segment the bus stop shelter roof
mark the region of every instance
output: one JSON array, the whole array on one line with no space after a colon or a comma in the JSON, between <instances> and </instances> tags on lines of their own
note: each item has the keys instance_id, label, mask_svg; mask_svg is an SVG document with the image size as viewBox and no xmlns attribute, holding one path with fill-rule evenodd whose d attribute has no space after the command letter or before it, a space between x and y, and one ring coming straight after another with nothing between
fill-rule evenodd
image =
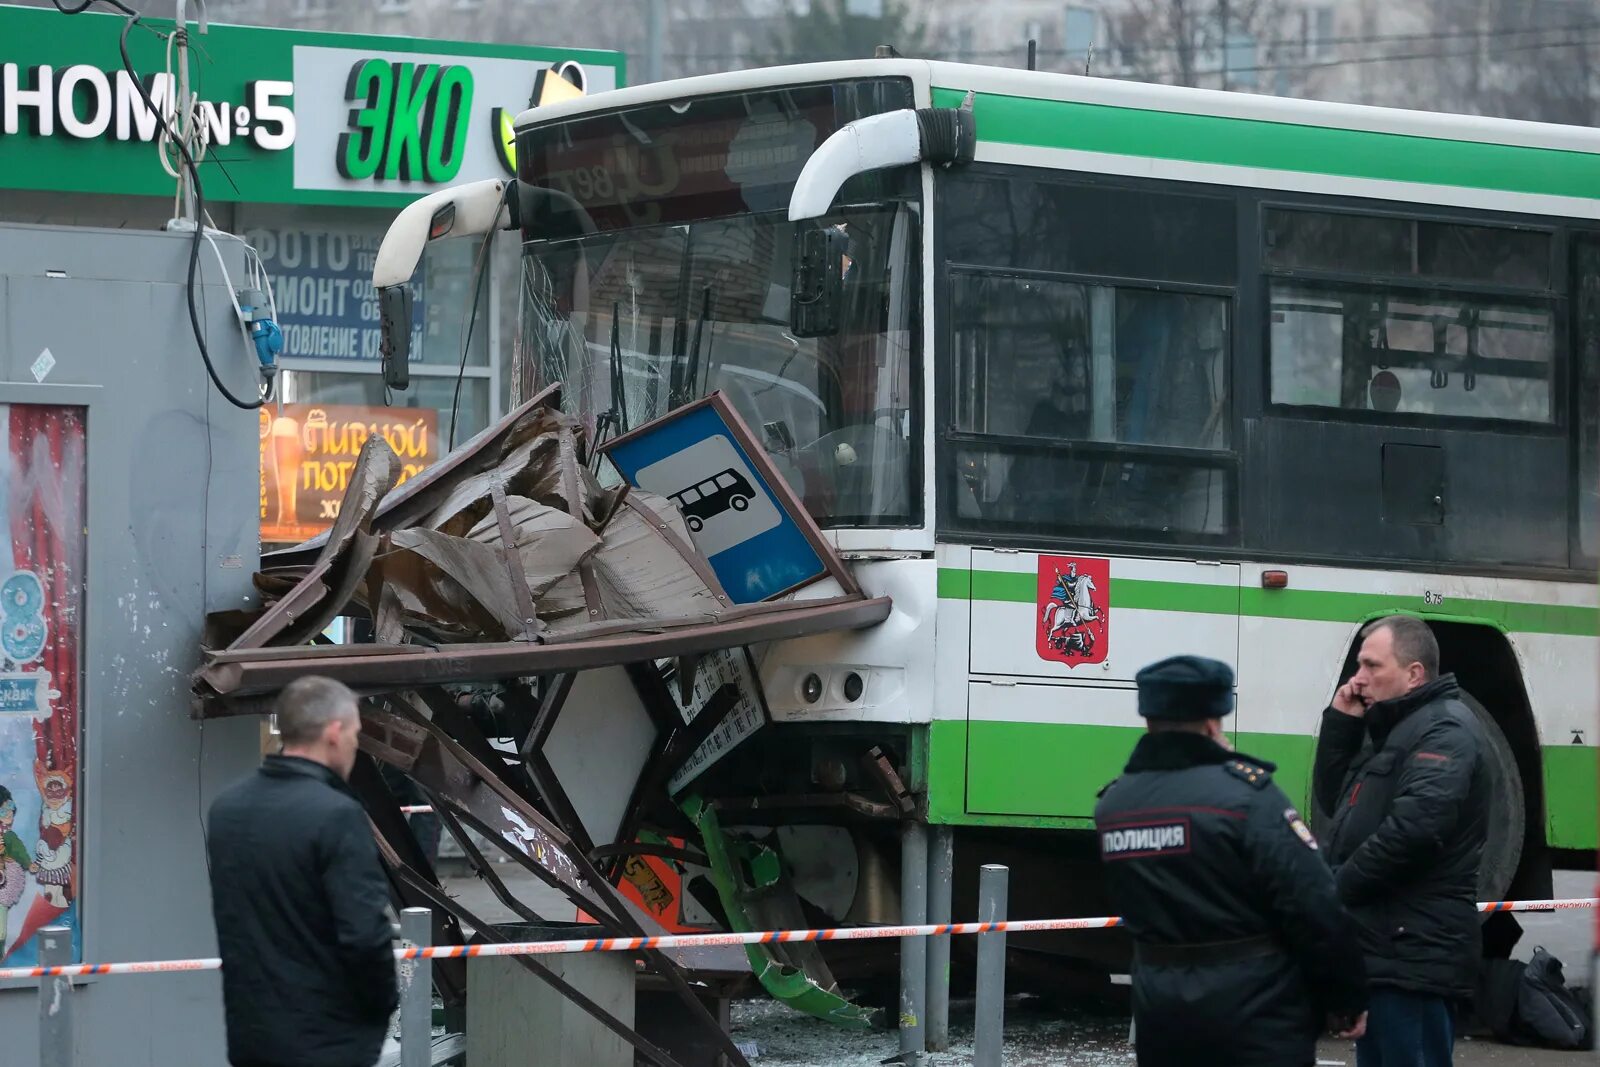
<instances>
[{"instance_id":1,"label":"bus stop shelter roof","mask_svg":"<svg viewBox=\"0 0 1600 1067\"><path fill-rule=\"evenodd\" d=\"M197 690L212 716L266 710L248 698L270 697L295 678L312 673L340 680L364 695L442 684L467 684L695 655L719 650L837 630L866 628L885 620L892 609L889 598L843 597L759 606L761 610L732 609L717 622L661 623L650 627L547 642L486 642L424 648L411 644L320 645L227 650L211 655L196 676Z\"/></svg>"},{"instance_id":2,"label":"bus stop shelter roof","mask_svg":"<svg viewBox=\"0 0 1600 1067\"><path fill-rule=\"evenodd\" d=\"M381 436L365 441L332 529L300 547L265 555L255 582L266 604L258 614L210 619L212 633L226 632L231 640L213 641L191 683L200 717L260 712L287 683L310 672L331 677L368 696L432 686L482 684L624 664L696 657L720 650L878 624L892 611L889 599L865 597L848 577L838 583L844 595L734 603L693 541L683 515L666 499L624 485L604 486L591 470L582 424L559 410L560 387L552 386L521 405L435 466L397 487L401 463ZM369 619L375 635L371 643L329 644L321 633L339 616ZM834 575L849 574L792 496L809 536Z\"/></svg>"}]
</instances>

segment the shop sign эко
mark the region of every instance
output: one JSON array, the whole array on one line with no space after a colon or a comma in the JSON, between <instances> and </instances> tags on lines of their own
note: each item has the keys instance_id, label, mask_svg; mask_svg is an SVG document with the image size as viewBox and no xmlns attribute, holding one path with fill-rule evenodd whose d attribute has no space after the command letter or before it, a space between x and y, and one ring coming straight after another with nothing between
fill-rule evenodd
<instances>
[{"instance_id":1,"label":"shop sign \u044d\u043a\u043e","mask_svg":"<svg viewBox=\"0 0 1600 1067\"><path fill-rule=\"evenodd\" d=\"M207 144L200 170L206 198L241 202L397 206L445 184L507 175L504 116L526 108L541 70L566 62L577 64L590 93L623 84L624 60L619 52L443 42L212 24L204 35L191 23L190 75ZM56 10L0 6L0 188L167 196L176 184L156 156L159 123L120 61L118 43L124 19L110 14L63 15ZM148 19L128 38L130 56L152 104L169 113L176 91L176 78L166 71L169 21Z\"/></svg>"}]
</instances>

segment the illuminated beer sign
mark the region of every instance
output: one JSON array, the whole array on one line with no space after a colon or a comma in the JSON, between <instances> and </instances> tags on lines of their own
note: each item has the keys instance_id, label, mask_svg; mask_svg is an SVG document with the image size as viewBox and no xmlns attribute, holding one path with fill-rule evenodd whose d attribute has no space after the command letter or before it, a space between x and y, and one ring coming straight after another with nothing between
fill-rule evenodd
<instances>
[{"instance_id":1,"label":"illuminated beer sign","mask_svg":"<svg viewBox=\"0 0 1600 1067\"><path fill-rule=\"evenodd\" d=\"M401 462L401 483L423 470L439 456L438 413L433 409L311 404L284 404L260 409L260 508L261 540L265 543L299 543L327 530L338 516L339 507L363 445L370 436L382 435Z\"/></svg>"}]
</instances>

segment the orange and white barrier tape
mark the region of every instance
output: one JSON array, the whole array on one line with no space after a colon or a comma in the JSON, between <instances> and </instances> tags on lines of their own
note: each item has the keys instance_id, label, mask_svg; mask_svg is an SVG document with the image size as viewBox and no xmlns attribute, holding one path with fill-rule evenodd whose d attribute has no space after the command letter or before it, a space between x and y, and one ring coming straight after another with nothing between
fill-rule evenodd
<instances>
[{"instance_id":1,"label":"orange and white barrier tape","mask_svg":"<svg viewBox=\"0 0 1600 1067\"><path fill-rule=\"evenodd\" d=\"M928 936L1050 932L1113 928L1124 924L1120 916L900 926L681 935L623 938L595 938L555 941L412 947L394 950L395 959L489 957L734 946L780 943L887 939ZM220 959L208 959L34 967L0 968L0 979L203 971L221 969ZM1479 912L1529 912L1600 908L1600 898L1484 902L1477 905Z\"/></svg>"},{"instance_id":2,"label":"orange and white barrier tape","mask_svg":"<svg viewBox=\"0 0 1600 1067\"><path fill-rule=\"evenodd\" d=\"M24 967L0 968L0 979L126 974L139 974L218 970L222 966L219 958L197 959L101 964L81 964L46 967Z\"/></svg>"},{"instance_id":3,"label":"orange and white barrier tape","mask_svg":"<svg viewBox=\"0 0 1600 1067\"><path fill-rule=\"evenodd\" d=\"M1561 900L1547 900L1480 902L1477 906L1478 912L1519 912L1588 909L1600 908L1600 898L1572 898Z\"/></svg>"}]
</instances>

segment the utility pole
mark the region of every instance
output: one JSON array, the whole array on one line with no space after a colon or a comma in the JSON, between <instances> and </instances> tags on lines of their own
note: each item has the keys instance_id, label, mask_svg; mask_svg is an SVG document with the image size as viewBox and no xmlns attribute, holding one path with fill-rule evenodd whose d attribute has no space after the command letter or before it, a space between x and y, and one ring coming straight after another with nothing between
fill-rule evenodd
<instances>
[{"instance_id":1,"label":"utility pole","mask_svg":"<svg viewBox=\"0 0 1600 1067\"><path fill-rule=\"evenodd\" d=\"M666 0L647 0L647 41L645 81L651 83L661 81L663 77L663 55L666 14L665 9Z\"/></svg>"},{"instance_id":2,"label":"utility pole","mask_svg":"<svg viewBox=\"0 0 1600 1067\"><path fill-rule=\"evenodd\" d=\"M1227 91L1229 87L1229 64L1231 56L1230 22L1229 0L1218 0L1218 17L1220 32L1221 56L1220 87L1223 91Z\"/></svg>"},{"instance_id":3,"label":"utility pole","mask_svg":"<svg viewBox=\"0 0 1600 1067\"><path fill-rule=\"evenodd\" d=\"M1593 125L1594 101L1592 90L1592 63L1588 40L1580 34L1576 34L1577 50L1577 81L1578 113L1575 117L1577 123L1586 126Z\"/></svg>"},{"instance_id":4,"label":"utility pole","mask_svg":"<svg viewBox=\"0 0 1600 1067\"><path fill-rule=\"evenodd\" d=\"M1186 7L1188 0L1167 0L1169 7L1168 19L1170 31L1178 50L1179 84L1186 86L1194 86L1194 38L1190 33L1190 24Z\"/></svg>"}]
</instances>

